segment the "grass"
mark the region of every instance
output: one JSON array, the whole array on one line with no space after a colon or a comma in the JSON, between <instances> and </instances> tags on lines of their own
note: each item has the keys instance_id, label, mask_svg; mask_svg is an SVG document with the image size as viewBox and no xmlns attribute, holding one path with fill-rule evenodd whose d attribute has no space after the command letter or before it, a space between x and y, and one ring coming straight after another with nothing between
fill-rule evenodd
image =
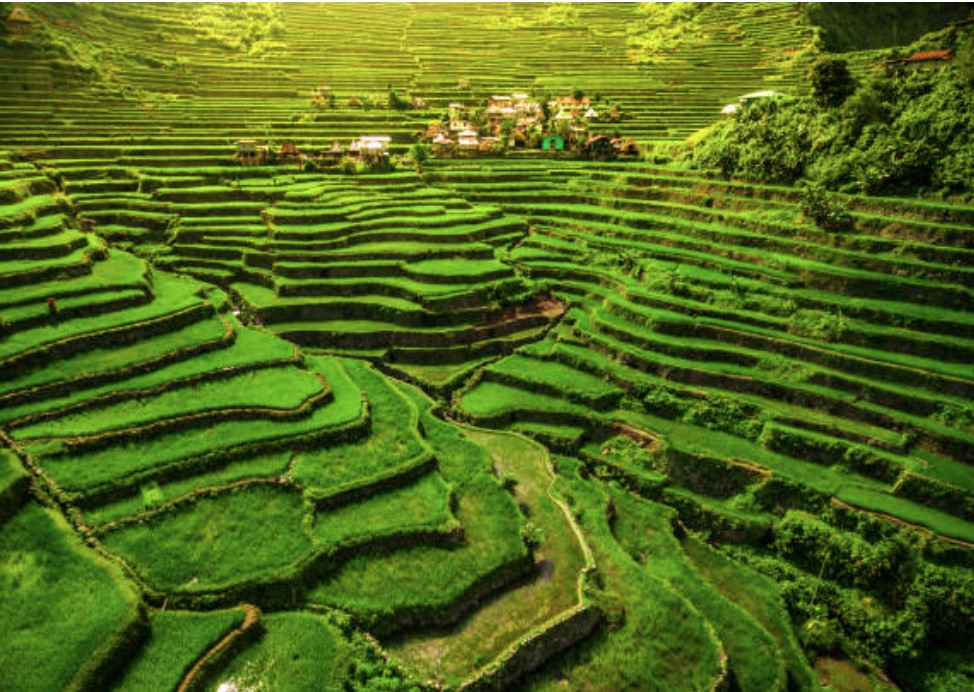
<instances>
[{"instance_id":1,"label":"grass","mask_svg":"<svg viewBox=\"0 0 974 692\"><path fill-rule=\"evenodd\" d=\"M928 508L920 504L876 490L849 484L840 489L836 496L842 501L859 508L892 516L909 524L924 527L938 534L958 539L974 544L974 524L944 512Z\"/></svg>"},{"instance_id":2,"label":"grass","mask_svg":"<svg viewBox=\"0 0 974 692\"><path fill-rule=\"evenodd\" d=\"M617 543L605 518L607 492L595 483L578 478L573 460L561 458L558 472L567 480L563 492L567 495L593 548L605 591L593 595L610 610L610 624L580 645L554 659L528 678L527 688L538 690L556 690L565 685L577 689L676 689L691 690L710 689L720 672L720 658L724 652L714 630L687 599L661 579L649 573Z\"/></svg>"},{"instance_id":3,"label":"grass","mask_svg":"<svg viewBox=\"0 0 974 692\"><path fill-rule=\"evenodd\" d=\"M370 433L363 441L327 447L319 450L302 452L294 463L293 480L305 487L325 491L337 488L400 468L408 468L419 457L428 453L417 433L418 412L413 404L399 393L383 376L362 361L344 360L343 365L355 383L365 394L369 403L372 419Z\"/></svg>"},{"instance_id":4,"label":"grass","mask_svg":"<svg viewBox=\"0 0 974 692\"><path fill-rule=\"evenodd\" d=\"M394 533L427 530L442 530L453 518L450 509L450 491L440 475L434 471L423 476L415 482L389 491L373 495L360 501L331 510L322 510L316 513L312 530L314 538L326 545L334 545L360 538L372 538Z\"/></svg>"},{"instance_id":5,"label":"grass","mask_svg":"<svg viewBox=\"0 0 974 692\"><path fill-rule=\"evenodd\" d=\"M225 466L206 472L193 475L189 477L161 483L150 481L141 486L140 492L84 511L85 520L94 525L101 524L132 516L154 508L165 502L175 500L200 489L214 487L251 479L277 477L282 476L294 456L294 452L284 451L265 454L232 462Z\"/></svg>"},{"instance_id":6,"label":"grass","mask_svg":"<svg viewBox=\"0 0 974 692\"><path fill-rule=\"evenodd\" d=\"M82 317L17 332L4 339L0 352L0 359L6 359L34 349L39 346L103 330L139 324L147 320L156 319L198 305L202 302L196 292L198 284L185 278L159 274L153 288L156 299L148 305L114 312L107 316Z\"/></svg>"},{"instance_id":7,"label":"grass","mask_svg":"<svg viewBox=\"0 0 974 692\"><path fill-rule=\"evenodd\" d=\"M243 610L233 609L200 613L185 611L155 611L150 614L151 632L148 640L139 652L129 663L122 678L113 688L117 692L165 692L177 688L185 674L204 653L232 628L241 624L244 616Z\"/></svg>"},{"instance_id":8,"label":"grass","mask_svg":"<svg viewBox=\"0 0 974 692\"><path fill-rule=\"evenodd\" d=\"M465 393L460 402L462 410L476 421L496 419L515 416L518 411L536 411L556 416L561 413L574 419L589 417L588 407L545 395L489 381L482 381L471 390Z\"/></svg>"},{"instance_id":9,"label":"grass","mask_svg":"<svg viewBox=\"0 0 974 692\"><path fill-rule=\"evenodd\" d=\"M578 541L561 510L547 494L554 480L547 470L548 456L542 447L519 436L465 428L464 435L487 450L497 473L518 479L513 494L542 538L534 553L536 564L543 565L543 571L529 582L507 590L490 601L457 625L444 632L412 633L389 640L385 644L391 654L409 665L423 677L436 679L446 684L455 683L474 673L480 666L491 660L520 636L575 604L577 582L584 560Z\"/></svg>"},{"instance_id":10,"label":"grass","mask_svg":"<svg viewBox=\"0 0 974 692\"><path fill-rule=\"evenodd\" d=\"M518 355L514 355L491 365L485 371L489 373L495 373L500 377L522 383L528 388L553 390L570 401L596 406L605 399L622 395L620 389L604 379L575 369L559 362L539 360Z\"/></svg>"},{"instance_id":11,"label":"grass","mask_svg":"<svg viewBox=\"0 0 974 692\"><path fill-rule=\"evenodd\" d=\"M306 526L306 509L300 494L267 486L243 489L213 497L201 498L189 506L173 509L136 524L128 525L104 535L102 540L108 549L124 557L155 587L164 590L205 590L228 586L283 570L312 549L312 540Z\"/></svg>"},{"instance_id":12,"label":"grass","mask_svg":"<svg viewBox=\"0 0 974 692\"><path fill-rule=\"evenodd\" d=\"M138 474L152 473L170 464L193 457L221 452L235 446L276 445L279 449L281 444L312 433L321 434L329 429L336 429L359 420L362 412L360 393L336 360L308 358L309 365L325 377L335 395L333 401L318 407L302 419L279 423L268 421L240 421L220 422L207 426L201 431L174 432L164 436L112 446L87 453L82 461L74 457L54 455L41 459L41 463L64 488L83 490Z\"/></svg>"},{"instance_id":13,"label":"grass","mask_svg":"<svg viewBox=\"0 0 974 692\"><path fill-rule=\"evenodd\" d=\"M106 645L112 646L114 632L140 618L137 591L123 579L119 569L82 546L63 519L34 503L30 503L0 529L0 610L3 614L5 631L0 652L0 687L7 689L67 689L73 684L80 669L94 658L130 655L126 650L102 650Z\"/></svg>"},{"instance_id":14,"label":"grass","mask_svg":"<svg viewBox=\"0 0 974 692\"><path fill-rule=\"evenodd\" d=\"M454 514L464 528L464 543L453 549L423 546L408 548L377 556L358 556L343 565L334 576L325 579L308 592L309 601L341 608L369 622L381 622L387 626L396 613L414 611L425 612L440 611L459 602L484 576L522 561L527 555L520 534L523 521L514 501L491 475L489 460L481 448L464 439L459 429L436 419L427 412L422 415L422 423L444 479L453 487L457 497ZM430 403L414 391L410 396L417 405L427 409Z\"/></svg>"},{"instance_id":15,"label":"grass","mask_svg":"<svg viewBox=\"0 0 974 692\"><path fill-rule=\"evenodd\" d=\"M648 572L664 580L685 597L714 625L716 632L727 651L730 669L741 689L754 690L782 689L785 683L785 670L777 644L759 623L733 601L726 598L711 584L706 581L684 554L672 529L673 509L645 501L614 491L611 495L616 511L613 533L617 541L633 559L642 564Z\"/></svg>"},{"instance_id":16,"label":"grass","mask_svg":"<svg viewBox=\"0 0 974 692\"><path fill-rule=\"evenodd\" d=\"M40 423L21 427L15 433L18 439L53 437L80 437L145 425L171 418L224 409L271 409L282 412L297 408L308 399L322 391L322 384L309 372L292 367L286 366L251 370L235 376L171 390L154 396L141 396L110 405L89 408L81 412L70 414Z\"/></svg>"},{"instance_id":17,"label":"grass","mask_svg":"<svg viewBox=\"0 0 974 692\"><path fill-rule=\"evenodd\" d=\"M266 632L259 642L248 647L235 657L218 675L216 687L234 685L238 689L274 689L312 692L316 690L339 689L348 675L350 648L337 628L323 616L307 612L270 613L263 618Z\"/></svg>"},{"instance_id":18,"label":"grass","mask_svg":"<svg viewBox=\"0 0 974 692\"><path fill-rule=\"evenodd\" d=\"M684 552L699 574L730 601L747 612L774 638L787 671L789 682L799 689L809 689L815 687L817 680L797 639L788 613L780 596L776 585L766 577L747 567L734 562L729 558L710 548L697 538L688 537L680 541Z\"/></svg>"}]
</instances>

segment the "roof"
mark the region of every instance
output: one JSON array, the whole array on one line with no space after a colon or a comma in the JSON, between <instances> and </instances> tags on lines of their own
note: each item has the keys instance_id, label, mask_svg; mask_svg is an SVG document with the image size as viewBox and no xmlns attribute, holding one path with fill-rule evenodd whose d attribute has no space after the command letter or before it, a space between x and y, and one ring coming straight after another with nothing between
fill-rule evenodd
<instances>
[{"instance_id":1,"label":"roof","mask_svg":"<svg viewBox=\"0 0 974 692\"><path fill-rule=\"evenodd\" d=\"M359 137L359 141L366 143L387 143L391 141L391 136L368 136L364 135Z\"/></svg>"},{"instance_id":2,"label":"roof","mask_svg":"<svg viewBox=\"0 0 974 692\"><path fill-rule=\"evenodd\" d=\"M953 54L951 50L940 50L917 52L908 57L906 61L915 62L938 60L944 60L950 58Z\"/></svg>"},{"instance_id":3,"label":"roof","mask_svg":"<svg viewBox=\"0 0 974 692\"><path fill-rule=\"evenodd\" d=\"M18 5L16 5L7 18L7 22L20 23L28 24L33 22L23 9Z\"/></svg>"},{"instance_id":4,"label":"roof","mask_svg":"<svg viewBox=\"0 0 974 692\"><path fill-rule=\"evenodd\" d=\"M786 94L781 92L769 90L761 90L742 95L738 97L738 103L729 104L723 107L721 111L722 114L731 114L738 110L739 105L748 101L766 98L774 98L789 99L794 98Z\"/></svg>"},{"instance_id":5,"label":"roof","mask_svg":"<svg viewBox=\"0 0 974 692\"><path fill-rule=\"evenodd\" d=\"M786 96L783 93L769 90L763 90L746 94L739 97L740 102L741 101L762 98L766 98L780 96Z\"/></svg>"},{"instance_id":6,"label":"roof","mask_svg":"<svg viewBox=\"0 0 974 692\"><path fill-rule=\"evenodd\" d=\"M463 137L477 137L479 133L473 130L465 130L460 132L458 136Z\"/></svg>"}]
</instances>

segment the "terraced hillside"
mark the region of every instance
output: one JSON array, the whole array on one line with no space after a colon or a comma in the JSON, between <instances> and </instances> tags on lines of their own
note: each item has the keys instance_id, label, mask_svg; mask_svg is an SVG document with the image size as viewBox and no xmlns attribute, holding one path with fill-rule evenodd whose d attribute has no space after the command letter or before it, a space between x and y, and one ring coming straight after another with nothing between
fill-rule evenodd
<instances>
[{"instance_id":1,"label":"terraced hillside","mask_svg":"<svg viewBox=\"0 0 974 692\"><path fill-rule=\"evenodd\" d=\"M665 148L711 122L723 104L759 87L801 93L810 32L799 6L738 4L693 8L691 28L676 38L635 4L295 4L274 5L23 5L24 22L2 5L0 124L0 558L0 687L7 689L557 689L618 690L967 689L974 677L974 207L954 201L846 196L854 227L837 234L804 216L796 188L730 181L658 161ZM645 160L596 161L541 154L417 161L399 157L450 101L479 102L496 93L570 94L578 89L621 104L630 117L600 127L641 141ZM308 153L364 134L391 136L392 162L379 167L233 163L235 139L293 140ZM391 109L389 91L424 97L429 109ZM313 110L309 92L328 83L336 106Z\"/></svg>"}]
</instances>

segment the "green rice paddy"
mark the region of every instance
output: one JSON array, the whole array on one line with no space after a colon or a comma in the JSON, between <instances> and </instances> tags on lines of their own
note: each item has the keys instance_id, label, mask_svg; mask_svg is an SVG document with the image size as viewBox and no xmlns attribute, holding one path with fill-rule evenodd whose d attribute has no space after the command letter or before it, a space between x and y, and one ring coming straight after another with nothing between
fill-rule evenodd
<instances>
[{"instance_id":1,"label":"green rice paddy","mask_svg":"<svg viewBox=\"0 0 974 692\"><path fill-rule=\"evenodd\" d=\"M0 4L0 504L0 688L40 690L370 690L495 689L662 690L969 689L974 682L974 269L974 207L965 199L839 195L852 220L844 233L823 230L804 214L801 188L726 179L673 158L730 103L753 91L808 92L807 68L824 50L804 8L790 4L481 3L65 4ZM586 133L631 139L641 154L609 160L524 148L454 157L414 145L459 102L471 112L492 97L524 93L539 101L576 96L605 114L588 120ZM364 134L389 136L388 161L377 166L317 157ZM236 142L245 138L277 151L290 140L308 159L235 163ZM844 53L861 75L894 53ZM926 41L969 37L962 23ZM937 69L966 69L962 57Z\"/></svg>"}]
</instances>

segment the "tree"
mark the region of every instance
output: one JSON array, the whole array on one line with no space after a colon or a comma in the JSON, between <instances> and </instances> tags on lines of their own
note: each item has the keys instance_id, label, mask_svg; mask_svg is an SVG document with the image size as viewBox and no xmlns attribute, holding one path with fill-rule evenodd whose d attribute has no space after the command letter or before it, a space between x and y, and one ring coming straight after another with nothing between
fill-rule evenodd
<instances>
[{"instance_id":1,"label":"tree","mask_svg":"<svg viewBox=\"0 0 974 692\"><path fill-rule=\"evenodd\" d=\"M840 106L856 90L856 83L845 60L834 58L824 58L815 63L811 68L810 79L814 98L821 107L831 108Z\"/></svg>"},{"instance_id":2,"label":"tree","mask_svg":"<svg viewBox=\"0 0 974 692\"><path fill-rule=\"evenodd\" d=\"M962 82L970 85L974 85L974 38L970 38L967 42L959 47L956 52L956 58L955 63L958 74Z\"/></svg>"}]
</instances>

